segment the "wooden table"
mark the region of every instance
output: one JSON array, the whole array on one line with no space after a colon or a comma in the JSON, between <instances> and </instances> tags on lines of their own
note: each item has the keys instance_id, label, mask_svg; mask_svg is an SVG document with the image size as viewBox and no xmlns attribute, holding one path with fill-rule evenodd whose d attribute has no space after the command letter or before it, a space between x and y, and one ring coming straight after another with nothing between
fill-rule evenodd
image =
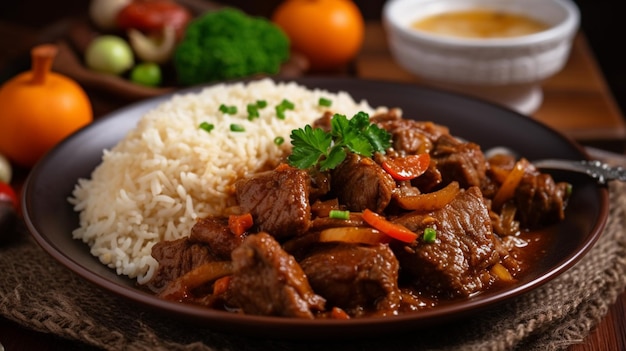
<instances>
[{"instance_id":1,"label":"wooden table","mask_svg":"<svg viewBox=\"0 0 626 351\"><path fill-rule=\"evenodd\" d=\"M601 147L624 153L624 142L626 138L626 123L614 100L587 44L584 35L580 34L576 38L571 57L565 68L543 84L544 94L543 104L533 117L560 131L583 144ZM366 40L361 52L351 67L340 73L366 78L419 83L419 79L415 78L395 64L387 48L384 32L379 22L369 22L366 29ZM576 351L626 350L626 293L623 293L604 318L581 344L573 346L569 350ZM12 322L0 317L0 340L7 350L41 350L90 349L71 341L60 340L56 337L27 330ZM7 21L0 21L0 73L4 70L17 58L22 56L38 38L40 33L30 27L26 27ZM103 114L119 106L119 102L99 101L97 95L92 94L97 115Z\"/></svg>"}]
</instances>

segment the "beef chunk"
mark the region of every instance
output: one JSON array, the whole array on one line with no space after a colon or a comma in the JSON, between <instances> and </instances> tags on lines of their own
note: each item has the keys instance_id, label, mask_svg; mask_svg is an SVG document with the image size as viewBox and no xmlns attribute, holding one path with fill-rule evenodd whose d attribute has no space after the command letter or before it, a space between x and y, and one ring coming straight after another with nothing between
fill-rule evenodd
<instances>
[{"instance_id":1,"label":"beef chunk","mask_svg":"<svg viewBox=\"0 0 626 351\"><path fill-rule=\"evenodd\" d=\"M386 114L377 114L370 119L380 127L388 131L392 136L392 146L396 151L408 154L415 154L429 152L433 149L433 144L440 136L449 134L448 128L431 122L416 121L409 119L402 119L399 113L393 110Z\"/></svg>"},{"instance_id":2,"label":"beef chunk","mask_svg":"<svg viewBox=\"0 0 626 351\"><path fill-rule=\"evenodd\" d=\"M467 142L462 142L449 135L442 135L437 141L434 149L431 155L437 162L437 167L441 173L443 179L443 183L446 184L454 180L458 181L461 187L466 188L473 186L481 186L487 180L486 173L488 166L487 162L478 144Z\"/></svg>"},{"instance_id":3,"label":"beef chunk","mask_svg":"<svg viewBox=\"0 0 626 351\"><path fill-rule=\"evenodd\" d=\"M242 211L251 213L257 230L267 232L280 239L302 234L306 232L310 226L311 214L309 199L309 193L310 177L306 171L284 165L281 165L274 170L258 174L252 177L241 180L235 184L237 201Z\"/></svg>"},{"instance_id":4,"label":"beef chunk","mask_svg":"<svg viewBox=\"0 0 626 351\"><path fill-rule=\"evenodd\" d=\"M238 306L247 314L280 316L306 318L314 318L313 312L324 308L325 300L313 292L302 269L293 257L284 251L276 240L266 232L248 236L241 246L234 250L232 254L232 259L234 271L230 283L230 290L234 304Z\"/></svg>"},{"instance_id":5,"label":"beef chunk","mask_svg":"<svg viewBox=\"0 0 626 351\"><path fill-rule=\"evenodd\" d=\"M419 287L437 296L451 297L466 296L484 289L490 284L491 278L489 268L500 260L497 245L498 238L493 234L488 209L478 188L474 187L459 193L456 198L442 209L427 214L413 213L400 217L395 221L420 234L427 226L436 228L436 242L428 243L418 240L408 245L394 245L394 250L403 268Z\"/></svg>"},{"instance_id":6,"label":"beef chunk","mask_svg":"<svg viewBox=\"0 0 626 351\"><path fill-rule=\"evenodd\" d=\"M514 202L518 210L517 215L521 225L527 228L533 228L563 220L565 215L566 202L568 197L568 184L563 182L556 183L549 174L531 173L527 172L522 179L516 190Z\"/></svg>"},{"instance_id":7,"label":"beef chunk","mask_svg":"<svg viewBox=\"0 0 626 351\"><path fill-rule=\"evenodd\" d=\"M243 242L245 236L236 235L232 233L228 226L228 218L224 217L209 217L200 220L192 227L190 237L192 241L206 244L212 254L221 260L229 260L232 251Z\"/></svg>"},{"instance_id":8,"label":"beef chunk","mask_svg":"<svg viewBox=\"0 0 626 351\"><path fill-rule=\"evenodd\" d=\"M325 111L322 116L315 120L312 125L313 128L319 128L327 132L331 130L331 120L334 114L333 112L329 111Z\"/></svg>"},{"instance_id":9,"label":"beef chunk","mask_svg":"<svg viewBox=\"0 0 626 351\"><path fill-rule=\"evenodd\" d=\"M396 185L392 177L379 165L370 158L365 158L353 153L349 153L346 158L338 167L334 169L331 175L331 187L332 191L337 197L340 203L344 204L350 211L361 211L367 208L376 212L382 212L387 206L391 199L392 192Z\"/></svg>"},{"instance_id":10,"label":"beef chunk","mask_svg":"<svg viewBox=\"0 0 626 351\"><path fill-rule=\"evenodd\" d=\"M382 244L374 246L362 246L351 244L341 244L323 247L305 258L300 263L314 290L326 299L328 304L343 309L353 316L363 312L363 307L371 312L392 313L398 309L401 295L397 284L399 264L393 253L387 245Z\"/></svg>"},{"instance_id":11,"label":"beef chunk","mask_svg":"<svg viewBox=\"0 0 626 351\"><path fill-rule=\"evenodd\" d=\"M182 238L177 240L160 242L154 245L152 249L152 256L156 259L159 264L157 270L150 281L145 285L151 290L158 293L172 281L199 266L205 263L211 262L216 260L211 254L207 246L200 243L195 243L186 238Z\"/></svg>"}]
</instances>

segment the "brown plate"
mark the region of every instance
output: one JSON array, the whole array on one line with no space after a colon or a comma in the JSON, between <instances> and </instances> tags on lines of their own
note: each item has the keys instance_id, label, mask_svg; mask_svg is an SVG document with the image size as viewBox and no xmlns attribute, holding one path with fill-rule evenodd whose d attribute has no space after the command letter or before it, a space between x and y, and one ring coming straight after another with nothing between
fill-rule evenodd
<instances>
[{"instance_id":1,"label":"brown plate","mask_svg":"<svg viewBox=\"0 0 626 351\"><path fill-rule=\"evenodd\" d=\"M84 243L72 239L71 233L78 225L78 216L67 201L78 179L89 177L93 169L100 163L103 149L112 147L132 128L145 111L171 97L167 95L131 105L94 122L71 136L46 155L32 170L24 187L22 208L28 228L40 246L62 264L82 277L104 289L171 317L176 316L216 330L283 338L336 337L351 337L359 335L374 335L417 328L453 321L508 301L554 279L583 257L601 234L608 215L608 191L585 176L560 173L552 174L559 180L565 180L573 184L574 190L563 222L550 229L555 239L532 270L513 285L425 311L393 317L341 320L308 320L240 315L161 300L137 287L135 281L116 274L93 257ZM579 146L559 133L526 116L479 100L408 84L367 80L323 78L298 78L294 81L312 88L349 91L355 99L367 99L372 106L402 107L405 117L432 121L448 126L453 134L478 143L484 148L506 146L531 160L541 158L581 159L587 157ZM198 87L184 91L195 91Z\"/></svg>"}]
</instances>

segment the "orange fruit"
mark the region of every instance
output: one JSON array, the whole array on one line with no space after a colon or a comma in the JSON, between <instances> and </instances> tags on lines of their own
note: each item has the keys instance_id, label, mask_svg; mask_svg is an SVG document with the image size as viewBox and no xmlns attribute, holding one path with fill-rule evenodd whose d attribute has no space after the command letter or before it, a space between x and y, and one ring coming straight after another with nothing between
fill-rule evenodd
<instances>
[{"instance_id":1,"label":"orange fruit","mask_svg":"<svg viewBox=\"0 0 626 351\"><path fill-rule=\"evenodd\" d=\"M364 19L359 9L352 0L286 0L277 7L272 16L272 21L285 31L291 42L292 50L306 56L313 71L324 71L337 69L346 64L358 54L364 38Z\"/></svg>"},{"instance_id":2,"label":"orange fruit","mask_svg":"<svg viewBox=\"0 0 626 351\"><path fill-rule=\"evenodd\" d=\"M19 74L8 81L0 88L0 153L4 155L11 161L21 166L31 167L50 149L63 139L78 129L92 121L93 116L91 103L83 89L74 81L62 75L49 71L51 63L56 53L56 47L46 45L33 49L33 70Z\"/></svg>"}]
</instances>

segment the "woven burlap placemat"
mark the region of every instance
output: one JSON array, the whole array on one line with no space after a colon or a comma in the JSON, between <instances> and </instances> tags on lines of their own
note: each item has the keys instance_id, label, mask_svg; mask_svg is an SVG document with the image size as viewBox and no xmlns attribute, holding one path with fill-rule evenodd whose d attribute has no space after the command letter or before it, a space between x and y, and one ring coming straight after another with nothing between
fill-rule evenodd
<instances>
[{"instance_id":1,"label":"woven burlap placemat","mask_svg":"<svg viewBox=\"0 0 626 351\"><path fill-rule=\"evenodd\" d=\"M0 247L0 314L30 329L53 334L107 350L391 350L561 350L572 344L581 342L595 324L606 314L609 307L626 287L626 235L624 228L626 213L626 184L610 183L610 216L603 234L588 254L572 268L551 282L494 309L482 312L478 316L442 326L374 339L321 341L291 341L269 340L215 332L200 325L182 325L161 315L139 308L128 301L106 293L77 276L59 264L46 253L21 229L23 236L18 240Z\"/></svg>"}]
</instances>

